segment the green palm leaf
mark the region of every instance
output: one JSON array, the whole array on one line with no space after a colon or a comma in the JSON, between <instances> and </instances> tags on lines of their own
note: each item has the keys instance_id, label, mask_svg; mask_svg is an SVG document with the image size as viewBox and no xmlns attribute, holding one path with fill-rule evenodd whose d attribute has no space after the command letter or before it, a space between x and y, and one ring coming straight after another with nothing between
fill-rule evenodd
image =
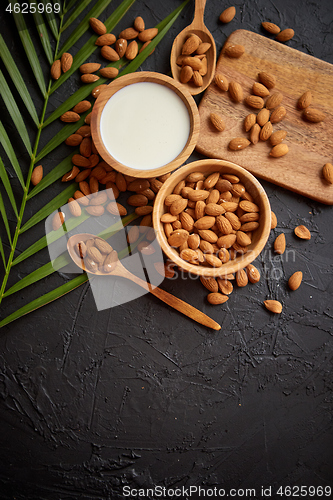
<instances>
[{"instance_id":1,"label":"green palm leaf","mask_svg":"<svg viewBox=\"0 0 333 500\"><path fill-rule=\"evenodd\" d=\"M65 189L58 195L54 198L28 220L21 229L19 233L22 233L29 229L47 217L54 211L61 207L63 205L67 203L69 198L73 196L74 193L77 189L77 183L73 183Z\"/></svg>"},{"instance_id":2,"label":"green palm leaf","mask_svg":"<svg viewBox=\"0 0 333 500\"><path fill-rule=\"evenodd\" d=\"M38 127L39 121L35 107L25 83L9 50L1 34L0 35L0 55L7 70L14 84L26 107L34 122Z\"/></svg>"},{"instance_id":3,"label":"green palm leaf","mask_svg":"<svg viewBox=\"0 0 333 500\"><path fill-rule=\"evenodd\" d=\"M98 0L96 4L93 7L87 14L81 22L68 38L62 47L58 55L59 58L63 53L68 51L81 37L90 27L89 20L92 16L98 18L98 17L110 3L112 0Z\"/></svg>"},{"instance_id":4,"label":"green palm leaf","mask_svg":"<svg viewBox=\"0 0 333 500\"><path fill-rule=\"evenodd\" d=\"M32 151L29 136L24 122L22 116L16 103L12 93L7 83L1 70L0 71L0 93L17 130L29 154L31 155Z\"/></svg>"},{"instance_id":5,"label":"green palm leaf","mask_svg":"<svg viewBox=\"0 0 333 500\"><path fill-rule=\"evenodd\" d=\"M31 68L34 74L39 87L43 96L47 95L46 94L46 89L44 77L38 57L29 33L23 16L21 13L13 13L14 18L25 52L30 63Z\"/></svg>"},{"instance_id":6,"label":"green palm leaf","mask_svg":"<svg viewBox=\"0 0 333 500\"><path fill-rule=\"evenodd\" d=\"M62 32L66 30L74 20L78 18L78 17L89 4L90 2L91 4L91 0L81 0L79 4L75 10L69 17L66 21L64 25L62 26L61 31ZM76 0L72 3L74 4Z\"/></svg>"},{"instance_id":7,"label":"green palm leaf","mask_svg":"<svg viewBox=\"0 0 333 500\"><path fill-rule=\"evenodd\" d=\"M54 14L52 13L48 13L45 8L44 10L44 14L47 20L53 35L55 39L57 39L59 35L58 28L55 18ZM48 0L43 0L44 7L48 2ZM52 2L55 3L61 3L59 2Z\"/></svg>"},{"instance_id":8,"label":"green palm leaf","mask_svg":"<svg viewBox=\"0 0 333 500\"><path fill-rule=\"evenodd\" d=\"M7 234L8 239L11 245L12 241L11 236L10 229L7 216L5 207L1 193L0 194L0 210Z\"/></svg>"},{"instance_id":9,"label":"green palm leaf","mask_svg":"<svg viewBox=\"0 0 333 500\"><path fill-rule=\"evenodd\" d=\"M1 121L0 122L0 141L9 159L18 178L23 188L24 189L26 188L25 187L23 175L14 150L7 133Z\"/></svg>"},{"instance_id":10,"label":"green palm leaf","mask_svg":"<svg viewBox=\"0 0 333 500\"><path fill-rule=\"evenodd\" d=\"M65 14L76 4L78 0L70 0L66 6L64 8L64 14Z\"/></svg>"},{"instance_id":11,"label":"green palm leaf","mask_svg":"<svg viewBox=\"0 0 333 500\"><path fill-rule=\"evenodd\" d=\"M79 151L77 149L72 151L72 153L59 164L50 171L30 192L27 197L29 199L31 198L52 184L72 169L73 165L71 160L73 155Z\"/></svg>"},{"instance_id":12,"label":"green palm leaf","mask_svg":"<svg viewBox=\"0 0 333 500\"><path fill-rule=\"evenodd\" d=\"M43 48L47 58L50 65L52 65L53 61L53 55L51 46L47 30L42 16L40 13L37 12L32 14L36 25Z\"/></svg>"},{"instance_id":13,"label":"green palm leaf","mask_svg":"<svg viewBox=\"0 0 333 500\"><path fill-rule=\"evenodd\" d=\"M84 283L88 281L88 276L84 273L80 275L61 286L34 300L28 304L19 309L7 317L3 319L0 323L0 328L19 318L57 299L73 290Z\"/></svg>"},{"instance_id":14,"label":"green palm leaf","mask_svg":"<svg viewBox=\"0 0 333 500\"><path fill-rule=\"evenodd\" d=\"M0 159L0 177L6 190L9 199L16 216L18 217L18 213L16 203L11 186L7 173L1 158Z\"/></svg>"},{"instance_id":15,"label":"green palm leaf","mask_svg":"<svg viewBox=\"0 0 333 500\"><path fill-rule=\"evenodd\" d=\"M1 237L0 238L0 253L2 258L3 264L5 269L6 267L6 261L4 252L3 245Z\"/></svg>"},{"instance_id":16,"label":"green palm leaf","mask_svg":"<svg viewBox=\"0 0 333 500\"><path fill-rule=\"evenodd\" d=\"M17 292L30 285L35 283L40 280L50 275L64 267L71 262L71 260L67 252L66 252L52 261L42 266L20 280L14 285L10 288L4 293L3 297L10 295Z\"/></svg>"},{"instance_id":17,"label":"green palm leaf","mask_svg":"<svg viewBox=\"0 0 333 500\"><path fill-rule=\"evenodd\" d=\"M87 60L94 51L98 48L95 44L96 38L97 40L97 35L93 35L86 43L78 52L75 56L72 66L69 71L64 74L51 86L50 95L67 79ZM120 20L134 2L136 0L123 0L119 7L114 11L104 23L107 28L107 30L112 31L115 26ZM88 21L87 31L90 26ZM67 51L69 47L65 47ZM61 53L64 51L62 48ZM108 0L109 2L112 0Z\"/></svg>"}]
</instances>

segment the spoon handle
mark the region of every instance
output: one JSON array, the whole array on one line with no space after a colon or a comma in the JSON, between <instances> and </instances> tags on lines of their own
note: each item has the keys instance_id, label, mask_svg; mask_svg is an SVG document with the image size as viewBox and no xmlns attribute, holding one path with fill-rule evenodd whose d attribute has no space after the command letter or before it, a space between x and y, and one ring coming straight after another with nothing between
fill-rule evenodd
<instances>
[{"instance_id":1,"label":"spoon handle","mask_svg":"<svg viewBox=\"0 0 333 500\"><path fill-rule=\"evenodd\" d=\"M195 0L195 11L193 21L192 23L193 27L197 26L198 28L202 28L204 24L204 13L206 2L206 0Z\"/></svg>"},{"instance_id":2,"label":"spoon handle","mask_svg":"<svg viewBox=\"0 0 333 500\"><path fill-rule=\"evenodd\" d=\"M121 265L122 269L119 275L129 279L145 289L164 302L170 306L175 309L199 323L215 330L219 330L222 328L219 324L202 312L189 304L167 292L157 287L152 287L150 283L142 280L128 271ZM120 271L119 266L118 267L118 271Z\"/></svg>"}]
</instances>

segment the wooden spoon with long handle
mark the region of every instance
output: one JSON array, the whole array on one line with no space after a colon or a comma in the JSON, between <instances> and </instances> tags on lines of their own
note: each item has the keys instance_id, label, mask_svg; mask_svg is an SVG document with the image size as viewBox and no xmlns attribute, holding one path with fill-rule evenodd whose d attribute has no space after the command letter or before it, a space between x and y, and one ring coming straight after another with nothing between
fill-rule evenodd
<instances>
[{"instance_id":1,"label":"wooden spoon with long handle","mask_svg":"<svg viewBox=\"0 0 333 500\"><path fill-rule=\"evenodd\" d=\"M99 270L89 270L85 264L84 259L79 256L75 248L78 243L87 241L89 239L98 237L92 234L86 233L82 233L80 234L76 234L70 237L67 242L67 246L68 252L71 258L76 265L88 273L96 275L111 276L119 276L130 280L143 288L170 306L199 323L215 330L220 330L221 326L216 322L205 314L189 304L156 286L153 286L149 283L136 276L129 271L121 264L120 260L116 257L112 265L110 272L106 273Z\"/></svg>"},{"instance_id":2,"label":"wooden spoon with long handle","mask_svg":"<svg viewBox=\"0 0 333 500\"><path fill-rule=\"evenodd\" d=\"M180 32L175 39L171 50L170 63L173 78L180 83L180 74L181 68L176 62L178 57L181 53L184 43L190 34L195 34L204 42L210 43L211 47L205 54L207 58L207 73L203 77L203 84L200 86L195 86L192 81L183 84L192 95L198 94L204 91L211 82L215 74L216 62L216 47L214 39L211 33L206 27L204 23L204 11L206 3L206 0L195 0L195 11L192 23Z\"/></svg>"}]
</instances>

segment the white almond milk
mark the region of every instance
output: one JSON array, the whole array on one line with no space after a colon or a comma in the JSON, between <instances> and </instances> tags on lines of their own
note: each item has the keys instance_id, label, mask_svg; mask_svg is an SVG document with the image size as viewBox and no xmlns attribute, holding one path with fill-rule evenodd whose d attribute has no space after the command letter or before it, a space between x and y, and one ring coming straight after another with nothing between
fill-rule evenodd
<instances>
[{"instance_id":1,"label":"white almond milk","mask_svg":"<svg viewBox=\"0 0 333 500\"><path fill-rule=\"evenodd\" d=\"M106 104L101 114L100 127L102 140L109 153L119 162L131 168L148 170L160 167L175 159L181 152L185 146L190 132L190 120L189 113L185 104L179 96L171 89L161 84L150 82L140 82L126 86L115 93Z\"/></svg>"}]
</instances>

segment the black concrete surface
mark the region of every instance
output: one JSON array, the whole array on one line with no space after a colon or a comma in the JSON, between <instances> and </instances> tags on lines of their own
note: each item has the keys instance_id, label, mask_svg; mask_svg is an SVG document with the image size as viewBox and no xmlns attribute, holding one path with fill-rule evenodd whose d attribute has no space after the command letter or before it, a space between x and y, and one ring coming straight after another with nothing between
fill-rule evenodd
<instances>
[{"instance_id":1,"label":"black concrete surface","mask_svg":"<svg viewBox=\"0 0 333 500\"><path fill-rule=\"evenodd\" d=\"M169 308L151 295L145 295L125 305L98 312L88 283L0 330L0 498L22 500L116 499L145 497L153 499L166 498L164 488L179 498L222 497L249 498L329 498L333 482L333 446L332 425L333 391L332 364L333 307L332 208L267 183L262 182L279 221L264 251L255 263L262 275L260 282L241 289L236 287L227 304L216 307L207 304L205 290L199 281L181 276L174 280L164 280L162 287L207 313L222 325L221 332L210 331ZM264 34L260 22L267 20L295 30L295 36L287 45L333 64L333 6L331 0L263 0L235 1L237 15L229 25L222 25L217 17L229 4L216 0L207 0L205 22L215 37L218 55L229 33L241 28ZM24 77L39 111L41 106L40 94L23 53L13 20L4 11L6 2L1 2L0 29ZM169 56L173 38L192 20L195 2L190 2L150 58L140 68L169 74ZM140 14L150 28L158 23L180 4L179 0L151 1L137 0L114 31L116 35ZM48 278L5 299L1 306L1 319L37 296L65 283L71 276L55 272ZM13 270L8 284L14 283L49 260L45 249ZM34 198L27 208L26 219L64 188L59 181ZM75 75L50 99L49 112L80 86L79 75ZM42 222L21 236L18 247L20 251L45 234ZM69 154L68 148L62 145L42 162L47 172ZM272 250L273 238L282 231L287 235L287 253L277 257ZM304 280L299 290L291 293L286 284L287 278L296 270L303 270ZM273 315L262 306L265 298L275 298L283 303L282 315ZM310 241L299 240L293 235L294 226L305 224L313 235ZM41 137L43 146L62 125L57 122ZM121 1L114 0L100 17L103 21ZM34 41L47 75L47 62L35 36ZM1 101L1 119L6 125L10 122ZM17 154L25 163L24 150L17 139ZM32 122L26 115L26 123L33 138ZM188 162L200 157L194 152ZM14 182L15 193L19 193L18 183ZM97 53L90 60L100 60Z\"/></svg>"}]
</instances>

